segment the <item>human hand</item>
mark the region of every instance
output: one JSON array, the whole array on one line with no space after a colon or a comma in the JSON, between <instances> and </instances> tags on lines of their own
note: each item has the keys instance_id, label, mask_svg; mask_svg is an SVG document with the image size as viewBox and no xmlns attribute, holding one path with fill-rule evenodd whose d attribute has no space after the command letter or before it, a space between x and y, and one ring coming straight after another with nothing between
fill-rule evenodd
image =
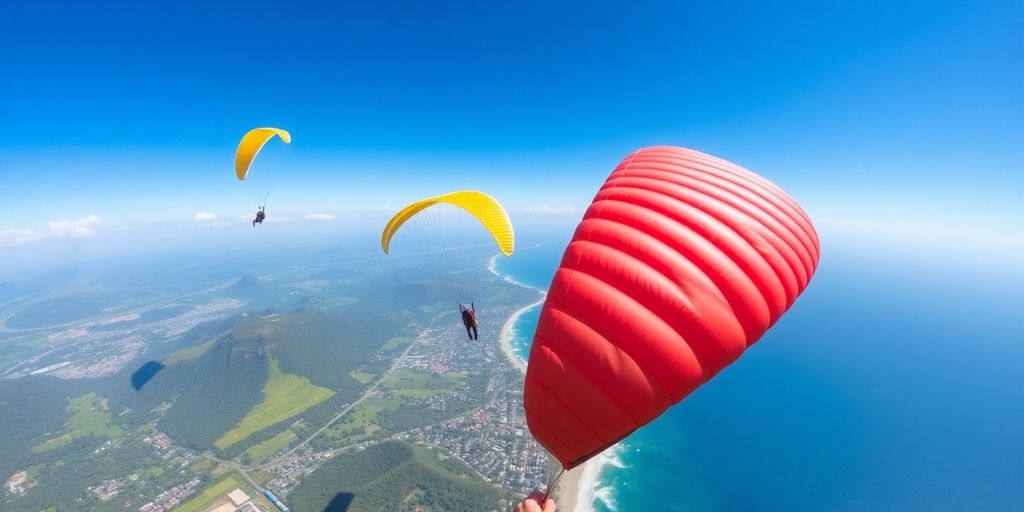
<instances>
[{"instance_id":1,"label":"human hand","mask_svg":"<svg viewBox=\"0 0 1024 512\"><path fill-rule=\"evenodd\" d=\"M545 499L545 494L538 491L535 491L517 505L515 512L556 512L556 505L553 499L549 498Z\"/></svg>"}]
</instances>

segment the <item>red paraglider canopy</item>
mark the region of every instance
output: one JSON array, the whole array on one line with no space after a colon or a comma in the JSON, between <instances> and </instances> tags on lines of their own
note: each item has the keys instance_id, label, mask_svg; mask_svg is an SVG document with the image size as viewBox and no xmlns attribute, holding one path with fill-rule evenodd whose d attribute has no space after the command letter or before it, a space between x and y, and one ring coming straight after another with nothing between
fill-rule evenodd
<instances>
[{"instance_id":1,"label":"red paraglider canopy","mask_svg":"<svg viewBox=\"0 0 1024 512\"><path fill-rule=\"evenodd\" d=\"M652 147L639 150L622 161L598 192L566 250L549 290L532 346L525 386L525 411L530 432L568 469L580 464L647 423L718 373L765 333L793 303L809 282L819 261L819 239L805 211L781 189L764 178L728 162L696 151L674 147Z\"/></svg>"}]
</instances>

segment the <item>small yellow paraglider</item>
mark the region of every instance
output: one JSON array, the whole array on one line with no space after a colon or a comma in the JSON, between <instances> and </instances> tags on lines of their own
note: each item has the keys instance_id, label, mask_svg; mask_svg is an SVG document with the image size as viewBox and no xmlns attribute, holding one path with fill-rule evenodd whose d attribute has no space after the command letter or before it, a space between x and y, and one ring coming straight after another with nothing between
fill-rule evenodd
<instances>
[{"instance_id":1,"label":"small yellow paraglider","mask_svg":"<svg viewBox=\"0 0 1024 512\"><path fill-rule=\"evenodd\" d=\"M284 143L289 144L291 140L290 133L282 129L270 127L252 129L244 135L237 147L235 161L235 173L239 181L245 182L248 178L253 161L268 141L276 136L280 138ZM248 186L251 194L258 208L252 225L261 224L265 220L266 214L265 210L271 186L271 179L258 179L258 184L249 179Z\"/></svg>"},{"instance_id":2,"label":"small yellow paraglider","mask_svg":"<svg viewBox=\"0 0 1024 512\"><path fill-rule=\"evenodd\" d=\"M236 175L239 181L245 181L252 163L256 156L267 142L275 136L278 136L287 144L291 142L291 138L290 133L282 129L267 127L252 129L245 134L239 143L236 151L235 166Z\"/></svg>"}]
</instances>

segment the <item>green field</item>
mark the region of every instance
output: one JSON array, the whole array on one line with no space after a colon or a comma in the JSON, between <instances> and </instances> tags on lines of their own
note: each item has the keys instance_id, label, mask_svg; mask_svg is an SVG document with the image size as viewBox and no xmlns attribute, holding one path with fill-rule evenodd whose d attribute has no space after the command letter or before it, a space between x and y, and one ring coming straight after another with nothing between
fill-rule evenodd
<instances>
[{"instance_id":1,"label":"green field","mask_svg":"<svg viewBox=\"0 0 1024 512\"><path fill-rule=\"evenodd\" d=\"M37 465L30 466L27 470L29 477L34 480L38 479L41 471L45 468L45 464L35 464Z\"/></svg>"},{"instance_id":2,"label":"green field","mask_svg":"<svg viewBox=\"0 0 1024 512\"><path fill-rule=\"evenodd\" d=\"M249 448L243 453L243 457L248 456L252 463L260 463L262 462L278 451L288 446L296 437L295 433L289 429L269 439Z\"/></svg>"},{"instance_id":3,"label":"green field","mask_svg":"<svg viewBox=\"0 0 1024 512\"><path fill-rule=\"evenodd\" d=\"M85 437L106 437L111 440L120 437L124 433L122 428L116 425L111 425L112 415L106 407L106 401L93 392L71 399L66 409L70 416L67 425L68 432L37 445L33 446L32 451L36 453L42 453L68 444L75 439Z\"/></svg>"},{"instance_id":4,"label":"green field","mask_svg":"<svg viewBox=\"0 0 1024 512\"><path fill-rule=\"evenodd\" d=\"M265 486L267 482L273 479L272 475L264 471L260 470L253 470L248 472L250 478L252 478L257 484L261 486Z\"/></svg>"},{"instance_id":5,"label":"green field","mask_svg":"<svg viewBox=\"0 0 1024 512\"><path fill-rule=\"evenodd\" d=\"M403 368L399 372L390 374L383 382L383 384L386 388L393 389L449 389L460 386L468 374L464 372L448 372L443 375L432 372L422 372L407 368Z\"/></svg>"},{"instance_id":6,"label":"green field","mask_svg":"<svg viewBox=\"0 0 1024 512\"><path fill-rule=\"evenodd\" d=\"M384 387L391 391L392 396L406 398L427 398L463 386L468 373L464 372L447 372L443 376L430 372L420 372L410 369L403 369L397 373L390 374L382 383Z\"/></svg>"},{"instance_id":7,"label":"green field","mask_svg":"<svg viewBox=\"0 0 1024 512\"><path fill-rule=\"evenodd\" d=\"M418 399L421 398L427 398L438 394L447 391L446 389L433 389L416 388L412 389L397 389L392 391L392 395L398 397Z\"/></svg>"},{"instance_id":8,"label":"green field","mask_svg":"<svg viewBox=\"0 0 1024 512\"><path fill-rule=\"evenodd\" d=\"M201 473L209 469L213 464L211 460L204 458L200 458L189 466L189 470L196 473Z\"/></svg>"},{"instance_id":9,"label":"green field","mask_svg":"<svg viewBox=\"0 0 1024 512\"><path fill-rule=\"evenodd\" d=\"M349 443L370 437L381 427L374 422L380 413L386 411L397 411L401 404L400 400L384 398L372 398L358 405L346 418L343 422L333 425L328 432L333 439L347 439Z\"/></svg>"},{"instance_id":10,"label":"green field","mask_svg":"<svg viewBox=\"0 0 1024 512\"><path fill-rule=\"evenodd\" d=\"M382 347L382 350L389 351L399 347L412 340L411 338L404 336L391 337Z\"/></svg>"},{"instance_id":11,"label":"green field","mask_svg":"<svg viewBox=\"0 0 1024 512\"><path fill-rule=\"evenodd\" d=\"M69 433L48 440L42 443L33 446L30 450L34 453L42 453L67 445L76 438L73 435Z\"/></svg>"},{"instance_id":12,"label":"green field","mask_svg":"<svg viewBox=\"0 0 1024 512\"><path fill-rule=\"evenodd\" d=\"M156 426L152 423L148 423L141 425L135 429L136 433L148 434L156 431Z\"/></svg>"},{"instance_id":13,"label":"green field","mask_svg":"<svg viewBox=\"0 0 1024 512\"><path fill-rule=\"evenodd\" d=\"M390 375L384 380L383 385L388 388L422 388L427 386L432 380L435 374L418 372L412 369L404 368L397 372Z\"/></svg>"},{"instance_id":14,"label":"green field","mask_svg":"<svg viewBox=\"0 0 1024 512\"><path fill-rule=\"evenodd\" d=\"M281 372L276 359L271 359L269 377L265 386L263 400L247 413L245 417L231 430L214 442L215 446L223 450L257 432L301 413L334 395L335 391L312 384L307 378Z\"/></svg>"},{"instance_id":15,"label":"green field","mask_svg":"<svg viewBox=\"0 0 1024 512\"><path fill-rule=\"evenodd\" d=\"M375 374L362 371L363 370L354 370L348 374L362 384L368 384L372 381L375 376Z\"/></svg>"},{"instance_id":16,"label":"green field","mask_svg":"<svg viewBox=\"0 0 1024 512\"><path fill-rule=\"evenodd\" d=\"M220 336L216 336L208 341L196 346L180 350L171 354L164 360L164 364L169 365L183 361L196 358L206 352L210 348Z\"/></svg>"},{"instance_id":17,"label":"green field","mask_svg":"<svg viewBox=\"0 0 1024 512\"><path fill-rule=\"evenodd\" d=\"M173 512L194 512L202 509L218 497L240 487L239 480L232 474L217 483L207 487L198 495L174 508Z\"/></svg>"}]
</instances>

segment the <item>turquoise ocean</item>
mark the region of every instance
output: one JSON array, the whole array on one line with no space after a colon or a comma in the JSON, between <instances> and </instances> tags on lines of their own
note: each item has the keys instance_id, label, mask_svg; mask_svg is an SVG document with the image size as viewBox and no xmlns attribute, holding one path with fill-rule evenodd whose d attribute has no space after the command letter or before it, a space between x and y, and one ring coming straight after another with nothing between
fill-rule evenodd
<instances>
[{"instance_id":1,"label":"turquoise ocean","mask_svg":"<svg viewBox=\"0 0 1024 512\"><path fill-rule=\"evenodd\" d=\"M1024 317L1024 278L1018 267L1009 273L997 266L969 266L967 262L931 262L912 256L892 260L838 248L831 255L827 249L811 287L779 323L741 359L683 401L600 457L603 465L589 501L576 510L631 512L661 511L882 511L1024 511L1024 341L1019 323ZM495 270L512 281L545 290L559 262L564 244L543 244L519 250L515 258L500 258ZM540 310L538 306L520 317L513 330L514 351L526 361Z\"/></svg>"}]
</instances>

